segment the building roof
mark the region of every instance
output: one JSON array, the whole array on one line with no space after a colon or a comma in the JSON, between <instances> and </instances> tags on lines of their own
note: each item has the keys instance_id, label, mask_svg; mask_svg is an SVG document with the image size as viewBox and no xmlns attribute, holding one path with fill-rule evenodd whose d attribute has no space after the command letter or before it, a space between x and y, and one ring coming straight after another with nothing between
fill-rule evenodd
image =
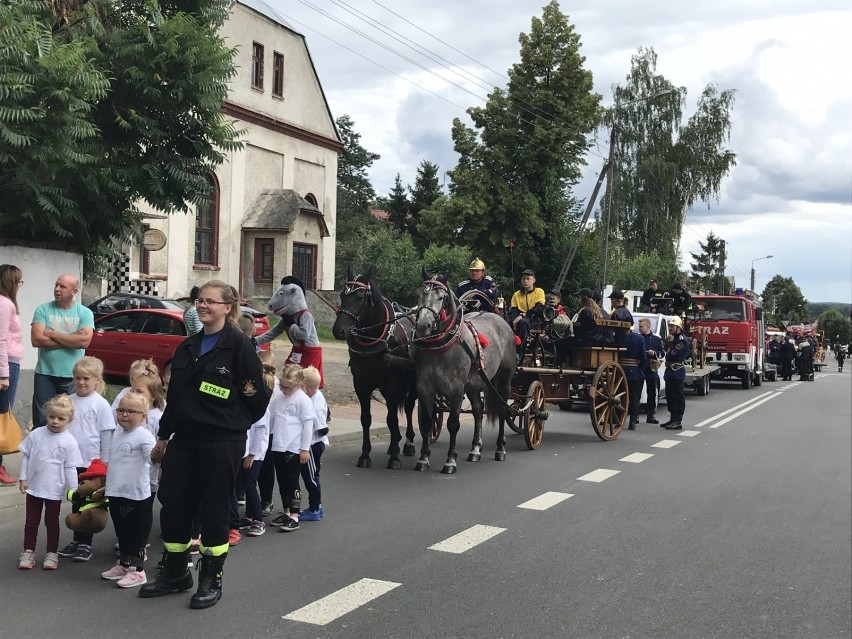
<instances>
[{"instance_id":1,"label":"building roof","mask_svg":"<svg viewBox=\"0 0 852 639\"><path fill-rule=\"evenodd\" d=\"M322 236L327 238L330 234L322 212L291 189L264 189L258 193L246 210L241 228L246 229L279 230L288 232L292 231L295 221L300 214L317 216L321 229Z\"/></svg>"},{"instance_id":2,"label":"building roof","mask_svg":"<svg viewBox=\"0 0 852 639\"><path fill-rule=\"evenodd\" d=\"M271 5L262 0L236 0L236 3L245 6L266 17L278 24L298 34L299 32L290 25Z\"/></svg>"}]
</instances>

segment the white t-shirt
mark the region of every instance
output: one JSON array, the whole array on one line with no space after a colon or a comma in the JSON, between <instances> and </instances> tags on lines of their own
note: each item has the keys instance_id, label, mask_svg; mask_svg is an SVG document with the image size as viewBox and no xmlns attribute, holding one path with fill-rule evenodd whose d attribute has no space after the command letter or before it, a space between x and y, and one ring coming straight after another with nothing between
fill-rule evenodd
<instances>
[{"instance_id":1,"label":"white t-shirt","mask_svg":"<svg viewBox=\"0 0 852 639\"><path fill-rule=\"evenodd\" d=\"M260 461L264 460L269 444L269 424L270 416L268 408L263 417L252 425L248 433L244 458L251 454L254 462Z\"/></svg>"},{"instance_id":2,"label":"white t-shirt","mask_svg":"<svg viewBox=\"0 0 852 639\"><path fill-rule=\"evenodd\" d=\"M314 425L314 408L310 399L300 388L290 395L281 394L273 398L269 405L269 410L271 418L271 431L273 436L272 447L273 452L287 452L298 453L302 450L308 450L311 444Z\"/></svg>"},{"instance_id":3,"label":"white t-shirt","mask_svg":"<svg viewBox=\"0 0 852 639\"><path fill-rule=\"evenodd\" d=\"M327 435L320 435L318 431L328 428L327 420L328 414L328 406L323 394L319 389L310 398L314 407L315 415L312 439L312 444L322 442L327 446L329 445L329 440Z\"/></svg>"},{"instance_id":4,"label":"white t-shirt","mask_svg":"<svg viewBox=\"0 0 852 639\"><path fill-rule=\"evenodd\" d=\"M60 433L53 433L44 425L30 432L20 445L22 456L19 478L28 482L27 493L35 497L53 500L63 500L68 490L76 487L78 483L76 468L85 466L81 457L79 447L74 437L66 430Z\"/></svg>"},{"instance_id":5,"label":"white t-shirt","mask_svg":"<svg viewBox=\"0 0 852 639\"><path fill-rule=\"evenodd\" d=\"M88 466L93 459L98 458L105 461L109 459L105 454L107 450L101 451L101 431L115 431L115 417L108 401L95 391L94 393L82 398L75 393L69 396L74 404L75 415L67 430L76 439L79 446L83 462L82 466Z\"/></svg>"},{"instance_id":6,"label":"white t-shirt","mask_svg":"<svg viewBox=\"0 0 852 639\"><path fill-rule=\"evenodd\" d=\"M130 431L126 431L121 428L117 429L113 437L106 481L106 496L111 497L122 497L137 501L141 501L151 496L150 475L150 458L151 452L156 442L154 435L144 427L140 426Z\"/></svg>"}]
</instances>

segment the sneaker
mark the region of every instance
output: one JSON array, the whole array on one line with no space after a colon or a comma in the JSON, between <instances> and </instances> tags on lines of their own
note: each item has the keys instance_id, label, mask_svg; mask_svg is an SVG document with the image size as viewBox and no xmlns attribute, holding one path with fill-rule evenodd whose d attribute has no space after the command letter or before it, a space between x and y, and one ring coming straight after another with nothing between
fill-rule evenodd
<instances>
[{"instance_id":1,"label":"sneaker","mask_svg":"<svg viewBox=\"0 0 852 639\"><path fill-rule=\"evenodd\" d=\"M78 562L85 562L90 560L92 556L91 546L87 544L78 544L77 549L72 558L73 561Z\"/></svg>"},{"instance_id":2,"label":"sneaker","mask_svg":"<svg viewBox=\"0 0 852 639\"><path fill-rule=\"evenodd\" d=\"M241 542L242 538L240 531L236 529L230 529L229 531L228 542L229 546L236 546Z\"/></svg>"},{"instance_id":3,"label":"sneaker","mask_svg":"<svg viewBox=\"0 0 852 639\"><path fill-rule=\"evenodd\" d=\"M239 526L239 530L242 531L250 529L253 523L254 523L252 519L248 517L243 517L240 521Z\"/></svg>"},{"instance_id":4,"label":"sneaker","mask_svg":"<svg viewBox=\"0 0 852 639\"><path fill-rule=\"evenodd\" d=\"M265 502L261 504L262 507L261 512L261 516L266 517L270 516L272 514L274 505L273 502L265 503Z\"/></svg>"},{"instance_id":5,"label":"sneaker","mask_svg":"<svg viewBox=\"0 0 852 639\"><path fill-rule=\"evenodd\" d=\"M300 521L320 521L324 514L324 512L321 506L316 510L305 510L300 513Z\"/></svg>"},{"instance_id":6,"label":"sneaker","mask_svg":"<svg viewBox=\"0 0 852 639\"><path fill-rule=\"evenodd\" d=\"M103 579L116 581L121 579L126 576L129 571L129 567L122 566L120 563L116 563L113 567L106 571L101 573L101 576Z\"/></svg>"},{"instance_id":7,"label":"sneaker","mask_svg":"<svg viewBox=\"0 0 852 639\"><path fill-rule=\"evenodd\" d=\"M0 465L0 485L9 486L17 484L17 479L9 475L4 465Z\"/></svg>"},{"instance_id":8,"label":"sneaker","mask_svg":"<svg viewBox=\"0 0 852 639\"><path fill-rule=\"evenodd\" d=\"M286 517L287 521L282 524L279 530L281 532L289 532L293 531L298 530L300 526L298 521L294 520L290 517Z\"/></svg>"},{"instance_id":9,"label":"sneaker","mask_svg":"<svg viewBox=\"0 0 852 639\"><path fill-rule=\"evenodd\" d=\"M122 579L118 580L116 585L121 588L129 588L141 586L147 583L147 578L144 570L138 570L134 567L129 568L127 574Z\"/></svg>"},{"instance_id":10,"label":"sneaker","mask_svg":"<svg viewBox=\"0 0 852 639\"><path fill-rule=\"evenodd\" d=\"M45 557L42 564L42 570L57 570L59 566L59 555L54 552L48 552Z\"/></svg>"},{"instance_id":11,"label":"sneaker","mask_svg":"<svg viewBox=\"0 0 852 639\"><path fill-rule=\"evenodd\" d=\"M189 551L191 555L200 555L200 539L192 539L190 546Z\"/></svg>"},{"instance_id":12,"label":"sneaker","mask_svg":"<svg viewBox=\"0 0 852 639\"><path fill-rule=\"evenodd\" d=\"M25 550L20 556L18 568L22 570L28 570L32 569L35 565L35 552L32 550Z\"/></svg>"},{"instance_id":13,"label":"sneaker","mask_svg":"<svg viewBox=\"0 0 852 639\"><path fill-rule=\"evenodd\" d=\"M78 549L78 542L72 541L60 550L58 552L58 556L69 558L74 557Z\"/></svg>"},{"instance_id":14,"label":"sneaker","mask_svg":"<svg viewBox=\"0 0 852 639\"><path fill-rule=\"evenodd\" d=\"M286 521L290 519L287 515L281 513L269 523L269 525L279 527L284 525Z\"/></svg>"},{"instance_id":15,"label":"sneaker","mask_svg":"<svg viewBox=\"0 0 852 639\"><path fill-rule=\"evenodd\" d=\"M246 504L245 496L237 500L238 506L244 507Z\"/></svg>"},{"instance_id":16,"label":"sneaker","mask_svg":"<svg viewBox=\"0 0 852 639\"><path fill-rule=\"evenodd\" d=\"M258 520L252 522L252 526L247 530L247 535L251 537L258 537L262 535L266 532L266 526L263 521Z\"/></svg>"}]
</instances>

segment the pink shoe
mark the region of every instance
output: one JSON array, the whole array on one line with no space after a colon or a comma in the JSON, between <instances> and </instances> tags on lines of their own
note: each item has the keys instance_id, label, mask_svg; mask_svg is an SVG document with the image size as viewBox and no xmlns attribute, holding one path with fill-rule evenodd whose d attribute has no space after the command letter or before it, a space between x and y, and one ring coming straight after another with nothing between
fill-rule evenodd
<instances>
[{"instance_id":1,"label":"pink shoe","mask_svg":"<svg viewBox=\"0 0 852 639\"><path fill-rule=\"evenodd\" d=\"M147 579L144 570L138 572L134 567L128 568L128 570L126 575L121 579L117 581L117 586L121 588L129 588L141 586L147 583Z\"/></svg>"},{"instance_id":2,"label":"pink shoe","mask_svg":"<svg viewBox=\"0 0 852 639\"><path fill-rule=\"evenodd\" d=\"M101 573L101 576L103 579L116 581L120 580L126 576L130 569L121 565L117 562L113 567L106 571Z\"/></svg>"},{"instance_id":3,"label":"pink shoe","mask_svg":"<svg viewBox=\"0 0 852 639\"><path fill-rule=\"evenodd\" d=\"M25 550L21 555L19 561L18 568L22 570L28 570L32 569L35 565L35 554L33 550Z\"/></svg>"},{"instance_id":4,"label":"pink shoe","mask_svg":"<svg viewBox=\"0 0 852 639\"><path fill-rule=\"evenodd\" d=\"M42 570L57 570L59 566L59 555L55 552L48 552L42 564Z\"/></svg>"},{"instance_id":5,"label":"pink shoe","mask_svg":"<svg viewBox=\"0 0 852 639\"><path fill-rule=\"evenodd\" d=\"M0 485L8 486L17 484L17 479L10 476L4 466L0 464Z\"/></svg>"}]
</instances>

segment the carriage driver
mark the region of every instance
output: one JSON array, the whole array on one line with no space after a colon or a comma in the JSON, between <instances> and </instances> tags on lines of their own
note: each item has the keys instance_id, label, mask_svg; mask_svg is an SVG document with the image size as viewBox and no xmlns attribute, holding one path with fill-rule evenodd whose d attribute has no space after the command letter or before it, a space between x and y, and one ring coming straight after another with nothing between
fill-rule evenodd
<instances>
[{"instance_id":1,"label":"carriage driver","mask_svg":"<svg viewBox=\"0 0 852 639\"><path fill-rule=\"evenodd\" d=\"M496 307L499 291L496 282L489 276L485 274L485 264L480 258L476 257L469 265L469 279L462 281L458 286L456 290L456 296L459 297L471 290L477 290L482 292L490 299L492 306L492 310Z\"/></svg>"}]
</instances>

